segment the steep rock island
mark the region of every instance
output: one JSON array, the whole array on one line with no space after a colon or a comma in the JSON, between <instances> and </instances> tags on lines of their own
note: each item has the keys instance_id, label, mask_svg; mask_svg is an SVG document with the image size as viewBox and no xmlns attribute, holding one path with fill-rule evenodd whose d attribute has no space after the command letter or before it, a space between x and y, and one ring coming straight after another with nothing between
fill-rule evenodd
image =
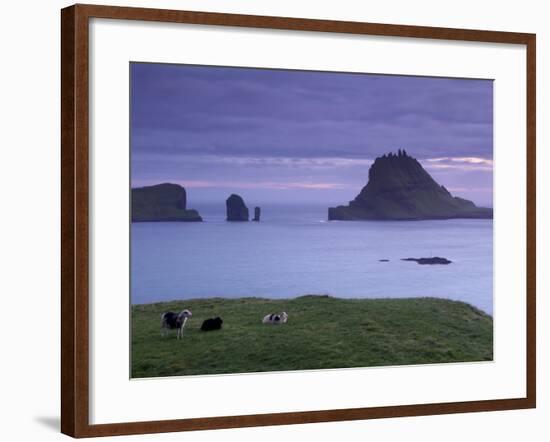
<instances>
[{"instance_id":1,"label":"steep rock island","mask_svg":"<svg viewBox=\"0 0 550 442\"><path fill-rule=\"evenodd\" d=\"M158 222L165 221L188 222L199 222L203 219L195 209L187 209L187 198L185 188L177 184L165 183L156 185L132 189L132 222Z\"/></svg>"},{"instance_id":2,"label":"steep rock island","mask_svg":"<svg viewBox=\"0 0 550 442\"><path fill-rule=\"evenodd\" d=\"M493 209L478 207L471 201L454 196L443 186L438 184L421 165L416 159L410 156L404 151L399 150L397 154L392 153L378 157L369 169L369 179L367 184L349 205L328 208L328 220L415 220L465 218L478 218L491 219L493 215Z\"/></svg>"},{"instance_id":3,"label":"steep rock island","mask_svg":"<svg viewBox=\"0 0 550 442\"><path fill-rule=\"evenodd\" d=\"M242 198L242 197L236 194L232 194L226 201L226 207L227 221L249 221L249 211Z\"/></svg>"}]
</instances>

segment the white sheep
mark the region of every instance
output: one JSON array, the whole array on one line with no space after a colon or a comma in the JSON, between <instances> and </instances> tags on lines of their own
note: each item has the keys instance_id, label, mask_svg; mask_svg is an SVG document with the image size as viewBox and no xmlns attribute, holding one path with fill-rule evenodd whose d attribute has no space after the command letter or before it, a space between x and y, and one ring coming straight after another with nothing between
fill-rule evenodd
<instances>
[{"instance_id":1,"label":"white sheep","mask_svg":"<svg viewBox=\"0 0 550 442\"><path fill-rule=\"evenodd\" d=\"M264 324L274 324L272 325L282 324L286 323L288 319L288 314L285 312L283 312L279 314L274 313L264 316L262 322Z\"/></svg>"}]
</instances>

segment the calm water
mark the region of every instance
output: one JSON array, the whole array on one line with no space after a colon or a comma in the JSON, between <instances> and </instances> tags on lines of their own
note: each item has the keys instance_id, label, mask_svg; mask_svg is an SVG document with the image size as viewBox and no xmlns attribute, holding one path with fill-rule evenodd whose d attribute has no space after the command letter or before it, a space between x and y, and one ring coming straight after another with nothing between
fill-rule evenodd
<instances>
[{"instance_id":1,"label":"calm water","mask_svg":"<svg viewBox=\"0 0 550 442\"><path fill-rule=\"evenodd\" d=\"M207 222L199 223L132 223L132 303L140 303L215 296L226 297L256 296L275 298L293 297L305 294L329 294L334 296L360 298L434 296L466 301L491 314L493 309L492 282L492 220L463 220L396 222L326 222L326 205L317 207L281 206L263 206L261 223L229 223L224 221L224 207L195 206ZM454 262L449 265L419 265L414 262L403 262L400 258L442 256ZM388 258L391 262L378 262Z\"/></svg>"}]
</instances>

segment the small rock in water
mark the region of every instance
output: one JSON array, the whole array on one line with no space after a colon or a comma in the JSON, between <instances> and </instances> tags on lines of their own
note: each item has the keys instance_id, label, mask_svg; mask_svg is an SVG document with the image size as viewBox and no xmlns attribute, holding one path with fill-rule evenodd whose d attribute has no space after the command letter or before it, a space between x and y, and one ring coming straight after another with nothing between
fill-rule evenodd
<instances>
[{"instance_id":1,"label":"small rock in water","mask_svg":"<svg viewBox=\"0 0 550 442\"><path fill-rule=\"evenodd\" d=\"M401 260L406 261L414 261L422 265L428 265L439 264L446 265L451 263L453 262L445 258L439 257L431 257L429 258L406 258Z\"/></svg>"},{"instance_id":2,"label":"small rock in water","mask_svg":"<svg viewBox=\"0 0 550 442\"><path fill-rule=\"evenodd\" d=\"M261 209L260 207L255 207L254 212L254 216L253 221L259 222L260 221Z\"/></svg>"}]
</instances>

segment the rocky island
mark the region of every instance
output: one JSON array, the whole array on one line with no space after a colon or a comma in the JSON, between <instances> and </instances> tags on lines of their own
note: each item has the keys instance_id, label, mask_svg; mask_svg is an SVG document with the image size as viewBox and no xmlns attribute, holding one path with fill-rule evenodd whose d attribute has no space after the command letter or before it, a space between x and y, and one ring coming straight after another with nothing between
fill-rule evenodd
<instances>
[{"instance_id":1,"label":"rocky island","mask_svg":"<svg viewBox=\"0 0 550 442\"><path fill-rule=\"evenodd\" d=\"M451 261L446 258L440 257L429 257L427 258L404 258L400 260L405 261L409 261L416 262L421 265L447 265L452 263L452 261Z\"/></svg>"},{"instance_id":2,"label":"rocky island","mask_svg":"<svg viewBox=\"0 0 550 442\"><path fill-rule=\"evenodd\" d=\"M132 189L132 222L157 222L166 221L189 222L199 222L203 219L195 209L187 209L187 197L185 188L177 184L165 183L156 185Z\"/></svg>"},{"instance_id":3,"label":"rocky island","mask_svg":"<svg viewBox=\"0 0 550 442\"><path fill-rule=\"evenodd\" d=\"M348 205L328 208L328 220L422 220L433 219L478 218L491 219L493 215L493 209L478 207L471 201L454 196L443 186L438 184L429 174L416 159L410 156L403 150L399 150L397 154L390 153L377 158L370 168L368 183Z\"/></svg>"},{"instance_id":4,"label":"rocky island","mask_svg":"<svg viewBox=\"0 0 550 442\"><path fill-rule=\"evenodd\" d=\"M226 203L226 221L249 221L249 211L242 197L236 194L232 194L227 198Z\"/></svg>"}]
</instances>

